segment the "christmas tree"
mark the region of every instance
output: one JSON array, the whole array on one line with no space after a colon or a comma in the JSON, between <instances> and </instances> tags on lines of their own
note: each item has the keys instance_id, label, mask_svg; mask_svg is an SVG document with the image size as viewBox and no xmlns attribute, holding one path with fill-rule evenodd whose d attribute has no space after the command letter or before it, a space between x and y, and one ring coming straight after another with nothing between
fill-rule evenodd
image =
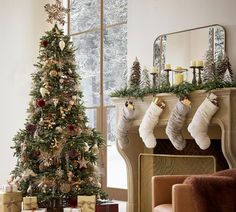
<instances>
[{"instance_id":1,"label":"christmas tree","mask_svg":"<svg viewBox=\"0 0 236 212\"><path fill-rule=\"evenodd\" d=\"M141 79L140 86L142 89L146 88L150 88L151 85L149 76L149 72L145 67L142 71L141 75Z\"/></svg>"},{"instance_id":2,"label":"christmas tree","mask_svg":"<svg viewBox=\"0 0 236 212\"><path fill-rule=\"evenodd\" d=\"M136 89L139 88L140 84L140 76L141 78L140 74L141 76L140 69L140 64L137 58L137 56L134 62L133 63L133 67L132 65L130 77L128 83L128 88L132 89Z\"/></svg>"},{"instance_id":3,"label":"christmas tree","mask_svg":"<svg viewBox=\"0 0 236 212\"><path fill-rule=\"evenodd\" d=\"M51 31L48 31L41 39L37 66L37 71L32 74L32 86L30 94L32 98L29 104L28 113L24 129L19 130L14 138L14 154L17 158L17 163L15 168L12 172L12 181L17 184L20 191L22 191L23 196L29 195L38 197L38 202L45 207L50 207L52 200L58 200L57 204L61 204L66 207L71 204L73 199L77 198L77 195L97 195L98 198L104 198L105 194L101 191L100 177L98 173L97 163L99 150L104 144L104 141L96 130L89 127L82 99L82 93L79 87L79 76L76 72L75 49L69 35L64 35L63 30L59 29L55 23ZM44 6L49 14L49 22L56 20L57 23L63 24L65 15L67 11L62 5L60 1L56 0L56 4L48 5Z\"/></svg>"}]
</instances>

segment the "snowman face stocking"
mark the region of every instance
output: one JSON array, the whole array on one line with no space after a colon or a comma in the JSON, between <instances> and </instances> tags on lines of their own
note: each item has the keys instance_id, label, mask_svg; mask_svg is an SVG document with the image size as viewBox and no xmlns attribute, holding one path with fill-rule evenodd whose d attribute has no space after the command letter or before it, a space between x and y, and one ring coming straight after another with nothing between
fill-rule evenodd
<instances>
[{"instance_id":1,"label":"snowman face stocking","mask_svg":"<svg viewBox=\"0 0 236 212\"><path fill-rule=\"evenodd\" d=\"M219 108L217 105L217 96L212 93L202 102L202 103L197 110L191 122L188 127L188 130L193 138L194 138L198 146L203 150L207 149L210 145L210 139L208 135L207 136L208 126L212 117L216 112Z\"/></svg>"},{"instance_id":2,"label":"snowman face stocking","mask_svg":"<svg viewBox=\"0 0 236 212\"><path fill-rule=\"evenodd\" d=\"M182 103L184 102L178 101L171 113L167 125L166 129L166 133L168 137L173 145L177 150L183 150L186 145L186 142L182 135L181 131L186 119L186 117L190 110L190 105Z\"/></svg>"}]
</instances>

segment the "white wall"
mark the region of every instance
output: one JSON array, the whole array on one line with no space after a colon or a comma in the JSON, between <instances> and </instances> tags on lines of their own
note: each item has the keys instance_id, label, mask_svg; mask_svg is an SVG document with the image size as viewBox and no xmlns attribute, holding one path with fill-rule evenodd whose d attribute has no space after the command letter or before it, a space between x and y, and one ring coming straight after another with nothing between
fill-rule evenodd
<instances>
[{"instance_id":1,"label":"white wall","mask_svg":"<svg viewBox=\"0 0 236 212\"><path fill-rule=\"evenodd\" d=\"M0 174L0 184L6 183L10 172L14 168L15 160L13 157L13 152L10 148L13 144L12 139L13 137L19 129L24 127L26 117L26 112L30 98L29 96L31 80L31 73L33 73L35 69L33 65L36 61L38 53L40 37L47 27L45 20L46 19L43 6L47 0L0 0L0 25L1 29L0 38L0 88L1 92L0 109Z\"/></svg>"},{"instance_id":2,"label":"white wall","mask_svg":"<svg viewBox=\"0 0 236 212\"><path fill-rule=\"evenodd\" d=\"M227 51L234 71L236 74L236 38L235 40L236 32L236 0L230 0L176 0L128 0L128 66L131 67L133 61L136 56L138 57L142 67L147 66L148 67L152 65L153 53L153 43L156 37L161 34L199 27L202 26L214 24L222 24L226 29L226 33Z\"/></svg>"}]
</instances>

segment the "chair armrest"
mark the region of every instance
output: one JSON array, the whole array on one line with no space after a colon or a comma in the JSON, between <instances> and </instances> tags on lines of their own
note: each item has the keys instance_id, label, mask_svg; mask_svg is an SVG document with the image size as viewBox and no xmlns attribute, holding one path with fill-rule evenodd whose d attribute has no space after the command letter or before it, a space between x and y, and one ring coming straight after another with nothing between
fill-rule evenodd
<instances>
[{"instance_id":1,"label":"chair armrest","mask_svg":"<svg viewBox=\"0 0 236 212\"><path fill-rule=\"evenodd\" d=\"M172 204L173 212L181 212L185 211L190 212L195 212L194 203L192 199L192 187L191 185L183 184L174 184L172 188Z\"/></svg>"},{"instance_id":2,"label":"chair armrest","mask_svg":"<svg viewBox=\"0 0 236 212\"><path fill-rule=\"evenodd\" d=\"M172 187L174 184L178 184L183 183L183 181L189 176L183 175L164 175L160 176L153 176L152 179L152 208L156 207L157 205L164 204L171 204L172 202Z\"/></svg>"}]
</instances>

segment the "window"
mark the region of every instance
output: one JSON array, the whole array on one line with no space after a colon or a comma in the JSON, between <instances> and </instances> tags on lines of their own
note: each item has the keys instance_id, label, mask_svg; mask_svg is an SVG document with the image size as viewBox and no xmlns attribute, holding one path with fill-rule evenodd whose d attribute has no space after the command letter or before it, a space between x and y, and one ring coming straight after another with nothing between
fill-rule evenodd
<instances>
[{"instance_id":1,"label":"window","mask_svg":"<svg viewBox=\"0 0 236 212\"><path fill-rule=\"evenodd\" d=\"M81 77L81 87L83 92L87 115L92 127L97 127L98 130L103 133L104 138L107 138L107 147L105 156L106 160L104 161L106 172L107 173L103 182L104 186L112 198L115 198L116 190L118 188L120 192L127 192L122 190L127 189L127 180L126 167L124 161L117 151L115 139L116 139L115 133L116 118L115 109L109 96L111 92L121 87L126 83L127 65L127 0L68 0L71 11L69 18L69 33L72 37L76 48L78 48L76 52L76 59L78 62L78 72ZM126 199L120 197L116 199Z\"/></svg>"}]
</instances>

